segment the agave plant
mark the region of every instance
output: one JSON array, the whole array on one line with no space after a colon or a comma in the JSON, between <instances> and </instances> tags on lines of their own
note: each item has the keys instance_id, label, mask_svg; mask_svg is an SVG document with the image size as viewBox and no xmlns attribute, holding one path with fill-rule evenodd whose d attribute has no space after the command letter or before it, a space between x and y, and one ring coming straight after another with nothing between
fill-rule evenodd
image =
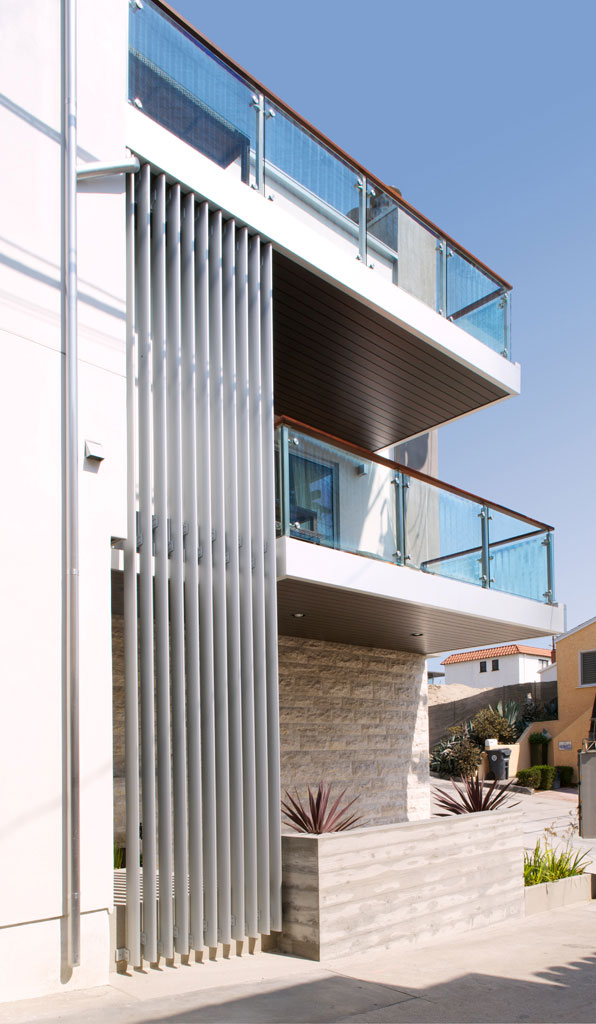
<instances>
[{"instance_id":1,"label":"agave plant","mask_svg":"<svg viewBox=\"0 0 596 1024\"><path fill-rule=\"evenodd\" d=\"M499 700L495 709L490 704L488 709L495 711L512 726L516 726L521 714L521 709L519 703L513 699L505 701Z\"/></svg>"},{"instance_id":2,"label":"agave plant","mask_svg":"<svg viewBox=\"0 0 596 1024\"><path fill-rule=\"evenodd\" d=\"M450 814L457 814L474 813L494 810L506 803L511 807L516 806L519 801L510 804L508 790L513 784L515 780L511 780L505 785L497 788L497 779L487 784L476 778L467 778L462 775L461 786L452 781L455 793L440 792L436 794L436 801L443 810L439 812L439 816L446 816Z\"/></svg>"},{"instance_id":3,"label":"agave plant","mask_svg":"<svg viewBox=\"0 0 596 1024\"><path fill-rule=\"evenodd\" d=\"M328 810L330 794L332 786L320 782L315 794L308 786L308 802L306 807L297 792L294 798L286 789L285 795L286 800L282 802L282 809L287 819L286 823L297 832L317 834L344 831L354 828L363 823L362 816L348 812L359 797L357 796L347 803L341 803L346 791L342 791Z\"/></svg>"}]
</instances>

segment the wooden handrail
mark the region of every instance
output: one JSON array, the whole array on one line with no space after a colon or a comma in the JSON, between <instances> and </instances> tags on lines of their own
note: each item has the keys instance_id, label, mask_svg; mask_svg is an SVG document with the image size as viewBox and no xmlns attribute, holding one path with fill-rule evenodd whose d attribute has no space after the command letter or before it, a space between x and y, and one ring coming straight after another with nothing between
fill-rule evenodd
<instances>
[{"instance_id":1,"label":"wooden handrail","mask_svg":"<svg viewBox=\"0 0 596 1024\"><path fill-rule=\"evenodd\" d=\"M243 78L249 86L264 94L267 99L273 103L321 142L324 146L386 193L434 234L456 248L458 252L508 290L512 288L511 284L481 261L450 236L443 231L405 199L397 189L384 183L299 114L295 110L269 90L259 81L203 34L190 22L163 0L153 0L151 2L187 33L208 49L237 75Z\"/></svg>"},{"instance_id":2,"label":"wooden handrail","mask_svg":"<svg viewBox=\"0 0 596 1024\"><path fill-rule=\"evenodd\" d=\"M361 457L365 459L406 475L480 505L486 505L491 510L505 514L535 527L540 531L552 532L554 528L549 525L457 487L388 459L360 446L283 415L275 417L275 427L285 426Z\"/></svg>"}]
</instances>

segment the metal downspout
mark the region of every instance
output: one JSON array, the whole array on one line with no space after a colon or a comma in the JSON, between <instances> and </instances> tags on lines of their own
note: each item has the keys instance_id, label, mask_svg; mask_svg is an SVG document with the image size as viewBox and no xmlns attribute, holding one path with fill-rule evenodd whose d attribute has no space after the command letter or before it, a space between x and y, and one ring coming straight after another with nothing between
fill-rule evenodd
<instances>
[{"instance_id":1,"label":"metal downspout","mask_svg":"<svg viewBox=\"0 0 596 1024\"><path fill-rule=\"evenodd\" d=\"M63 309L62 328L64 348L64 516L64 618L63 629L65 657L63 682L66 775L65 812L65 852L64 869L66 904L66 960L69 968L80 964L80 810L79 787L79 589L78 532L78 388L77 307L77 235L76 212L77 190L76 160L77 150L76 75L76 0L62 0L63 118L62 202L63 206Z\"/></svg>"}]
</instances>

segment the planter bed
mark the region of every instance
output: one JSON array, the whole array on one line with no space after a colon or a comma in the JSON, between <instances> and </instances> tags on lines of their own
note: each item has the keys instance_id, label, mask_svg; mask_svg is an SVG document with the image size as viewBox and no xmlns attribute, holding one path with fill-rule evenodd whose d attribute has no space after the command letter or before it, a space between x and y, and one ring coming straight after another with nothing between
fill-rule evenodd
<instances>
[{"instance_id":1,"label":"planter bed","mask_svg":"<svg viewBox=\"0 0 596 1024\"><path fill-rule=\"evenodd\" d=\"M318 836L301 834L283 836L283 931L280 937L281 951L315 960L344 955L364 949L420 945L511 918L523 918L524 904L522 865L522 812L517 809L503 810L373 827Z\"/></svg>"},{"instance_id":2,"label":"planter bed","mask_svg":"<svg viewBox=\"0 0 596 1024\"><path fill-rule=\"evenodd\" d=\"M585 874L525 887L524 891L525 915L528 916L581 902L589 901L596 896L596 876L586 872Z\"/></svg>"}]
</instances>

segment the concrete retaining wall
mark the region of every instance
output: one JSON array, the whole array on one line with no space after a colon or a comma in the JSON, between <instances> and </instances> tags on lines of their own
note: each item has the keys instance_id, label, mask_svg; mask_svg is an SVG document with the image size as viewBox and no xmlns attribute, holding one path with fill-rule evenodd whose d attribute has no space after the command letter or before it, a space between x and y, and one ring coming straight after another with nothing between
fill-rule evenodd
<instances>
[{"instance_id":1,"label":"concrete retaining wall","mask_svg":"<svg viewBox=\"0 0 596 1024\"><path fill-rule=\"evenodd\" d=\"M428 708L429 722L429 745L431 750L451 728L474 717L477 712L489 705L496 707L498 701L516 700L522 706L528 693L532 693L534 701L547 702L557 697L557 681L549 681L506 686L481 691L466 698L432 706ZM543 723L536 723L536 728L540 729Z\"/></svg>"},{"instance_id":2,"label":"concrete retaining wall","mask_svg":"<svg viewBox=\"0 0 596 1024\"><path fill-rule=\"evenodd\" d=\"M321 836L297 835L283 836L283 916L282 951L315 960L386 946L423 945L443 936L452 941L454 935L511 918L524 917L522 833L522 811L514 809L382 826Z\"/></svg>"},{"instance_id":3,"label":"concrete retaining wall","mask_svg":"<svg viewBox=\"0 0 596 1024\"><path fill-rule=\"evenodd\" d=\"M547 883L526 887L524 891L525 909L526 916L532 915L552 910L557 908L591 900L596 894L596 875L586 873L582 875L560 879L554 882Z\"/></svg>"}]
</instances>

